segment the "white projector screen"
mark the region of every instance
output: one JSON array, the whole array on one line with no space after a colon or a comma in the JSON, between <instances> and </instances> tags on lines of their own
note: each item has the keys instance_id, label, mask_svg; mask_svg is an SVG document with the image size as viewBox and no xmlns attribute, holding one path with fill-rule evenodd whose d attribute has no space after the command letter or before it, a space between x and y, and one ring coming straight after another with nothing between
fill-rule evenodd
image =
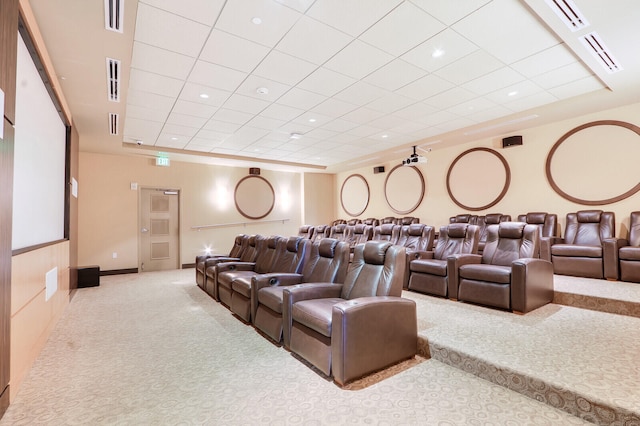
<instances>
[{"instance_id":1,"label":"white projector screen","mask_svg":"<svg viewBox=\"0 0 640 426\"><path fill-rule=\"evenodd\" d=\"M18 39L17 65L14 166L12 250L25 248L60 240L64 238L65 204L66 127L59 114L49 94L22 38Z\"/></svg>"}]
</instances>

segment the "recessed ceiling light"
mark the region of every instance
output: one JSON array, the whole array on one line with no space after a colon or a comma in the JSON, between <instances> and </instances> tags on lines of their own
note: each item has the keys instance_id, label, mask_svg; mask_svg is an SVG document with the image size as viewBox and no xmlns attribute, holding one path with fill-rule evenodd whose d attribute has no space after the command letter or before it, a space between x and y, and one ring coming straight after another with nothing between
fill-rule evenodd
<instances>
[{"instance_id":1,"label":"recessed ceiling light","mask_svg":"<svg viewBox=\"0 0 640 426\"><path fill-rule=\"evenodd\" d=\"M445 53L446 52L442 49L438 48L433 51L432 56L434 58L438 58L444 55Z\"/></svg>"},{"instance_id":2,"label":"recessed ceiling light","mask_svg":"<svg viewBox=\"0 0 640 426\"><path fill-rule=\"evenodd\" d=\"M388 135L386 134L381 135L382 138L388 138Z\"/></svg>"},{"instance_id":3,"label":"recessed ceiling light","mask_svg":"<svg viewBox=\"0 0 640 426\"><path fill-rule=\"evenodd\" d=\"M199 95L200 98L207 99L209 98L209 95L205 93L203 93Z\"/></svg>"},{"instance_id":4,"label":"recessed ceiling light","mask_svg":"<svg viewBox=\"0 0 640 426\"><path fill-rule=\"evenodd\" d=\"M316 122L317 120L314 118L310 118L308 121L312 123Z\"/></svg>"},{"instance_id":5,"label":"recessed ceiling light","mask_svg":"<svg viewBox=\"0 0 640 426\"><path fill-rule=\"evenodd\" d=\"M507 95L511 97L517 95L518 93L518 91L512 91L507 94Z\"/></svg>"},{"instance_id":6,"label":"recessed ceiling light","mask_svg":"<svg viewBox=\"0 0 640 426\"><path fill-rule=\"evenodd\" d=\"M258 17L253 17L251 20L252 23L256 25L260 25L262 23L262 19Z\"/></svg>"},{"instance_id":7,"label":"recessed ceiling light","mask_svg":"<svg viewBox=\"0 0 640 426\"><path fill-rule=\"evenodd\" d=\"M67 77L63 76L58 77L61 79L59 80L66 80L66 78Z\"/></svg>"},{"instance_id":8,"label":"recessed ceiling light","mask_svg":"<svg viewBox=\"0 0 640 426\"><path fill-rule=\"evenodd\" d=\"M296 139L296 140L301 138L303 136L299 133L295 133L295 132L290 134L290 139Z\"/></svg>"},{"instance_id":9,"label":"recessed ceiling light","mask_svg":"<svg viewBox=\"0 0 640 426\"><path fill-rule=\"evenodd\" d=\"M171 140L176 141L179 139L176 137L171 137Z\"/></svg>"},{"instance_id":10,"label":"recessed ceiling light","mask_svg":"<svg viewBox=\"0 0 640 426\"><path fill-rule=\"evenodd\" d=\"M256 91L258 94L265 95L269 93L269 92L268 88L264 87L261 87L256 90Z\"/></svg>"}]
</instances>

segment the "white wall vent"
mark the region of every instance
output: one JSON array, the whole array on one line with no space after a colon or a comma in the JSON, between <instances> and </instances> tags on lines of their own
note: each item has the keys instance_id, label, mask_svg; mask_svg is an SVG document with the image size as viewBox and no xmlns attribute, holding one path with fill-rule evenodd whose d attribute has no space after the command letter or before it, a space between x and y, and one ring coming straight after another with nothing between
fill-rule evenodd
<instances>
[{"instance_id":1,"label":"white wall vent","mask_svg":"<svg viewBox=\"0 0 640 426\"><path fill-rule=\"evenodd\" d=\"M119 118L119 114L115 113L109 113L109 127L110 135L117 135L118 133Z\"/></svg>"},{"instance_id":2,"label":"white wall vent","mask_svg":"<svg viewBox=\"0 0 640 426\"><path fill-rule=\"evenodd\" d=\"M106 58L107 74L107 81L108 97L109 101L116 102L120 102L120 94L119 90L120 86L120 81L121 65L119 60L114 59L110 58Z\"/></svg>"},{"instance_id":3,"label":"white wall vent","mask_svg":"<svg viewBox=\"0 0 640 426\"><path fill-rule=\"evenodd\" d=\"M603 67L608 73L612 74L620 71L623 69L602 41L599 35L595 31L578 38L587 49Z\"/></svg>"},{"instance_id":4,"label":"white wall vent","mask_svg":"<svg viewBox=\"0 0 640 426\"><path fill-rule=\"evenodd\" d=\"M572 32L574 32L586 27L589 26L589 23L572 0L546 0L546 2L550 7Z\"/></svg>"},{"instance_id":5,"label":"white wall vent","mask_svg":"<svg viewBox=\"0 0 640 426\"><path fill-rule=\"evenodd\" d=\"M124 0L104 0L105 10L105 28L108 30L123 33L123 24Z\"/></svg>"}]
</instances>

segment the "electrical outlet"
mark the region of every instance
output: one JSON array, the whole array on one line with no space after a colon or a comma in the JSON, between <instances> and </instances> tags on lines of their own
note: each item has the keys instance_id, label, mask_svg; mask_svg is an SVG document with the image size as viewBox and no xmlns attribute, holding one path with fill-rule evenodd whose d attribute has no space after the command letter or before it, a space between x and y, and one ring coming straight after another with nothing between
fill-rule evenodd
<instances>
[{"instance_id":1,"label":"electrical outlet","mask_svg":"<svg viewBox=\"0 0 640 426\"><path fill-rule=\"evenodd\" d=\"M113 252L112 254L112 258L115 259L118 257L117 252Z\"/></svg>"}]
</instances>

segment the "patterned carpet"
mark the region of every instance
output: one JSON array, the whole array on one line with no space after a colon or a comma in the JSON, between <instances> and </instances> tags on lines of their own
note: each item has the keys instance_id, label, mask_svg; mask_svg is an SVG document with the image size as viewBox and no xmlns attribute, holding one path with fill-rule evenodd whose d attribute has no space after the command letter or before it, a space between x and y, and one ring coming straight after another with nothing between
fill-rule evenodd
<instances>
[{"instance_id":1,"label":"patterned carpet","mask_svg":"<svg viewBox=\"0 0 640 426\"><path fill-rule=\"evenodd\" d=\"M188 270L101 277L101 287L79 289L0 423L4 425L196 425L294 424L521 425L577 425L590 423L555 407L550 396L545 404L512 389L521 374L539 376L559 387L579 386L579 391L603 403L597 407L607 407L613 403L638 413L640 397L639 347L640 319L555 305L521 316L406 292L406 296L418 302L419 326L423 349L434 358L419 357L341 388L279 346L275 346L206 295L195 285L193 268ZM492 377L478 378L479 373L504 368L519 374L503 374L504 384ZM466 357L478 360L473 366L456 365L464 341Z\"/></svg>"}]
</instances>

